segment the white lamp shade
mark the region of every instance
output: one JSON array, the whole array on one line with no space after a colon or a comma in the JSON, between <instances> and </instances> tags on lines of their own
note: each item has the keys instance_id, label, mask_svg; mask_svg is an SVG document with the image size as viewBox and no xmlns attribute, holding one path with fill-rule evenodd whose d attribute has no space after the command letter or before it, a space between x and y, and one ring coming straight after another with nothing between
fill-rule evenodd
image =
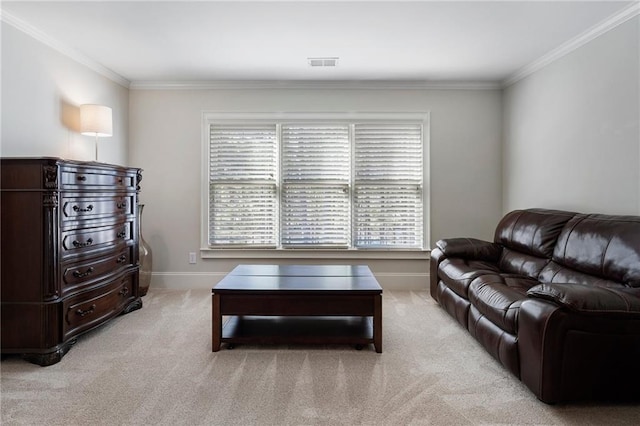
<instances>
[{"instance_id":1,"label":"white lamp shade","mask_svg":"<svg viewBox=\"0 0 640 426\"><path fill-rule=\"evenodd\" d=\"M80 129L82 134L85 135L99 137L109 137L113 135L112 126L112 110L110 107L90 104L80 105Z\"/></svg>"}]
</instances>

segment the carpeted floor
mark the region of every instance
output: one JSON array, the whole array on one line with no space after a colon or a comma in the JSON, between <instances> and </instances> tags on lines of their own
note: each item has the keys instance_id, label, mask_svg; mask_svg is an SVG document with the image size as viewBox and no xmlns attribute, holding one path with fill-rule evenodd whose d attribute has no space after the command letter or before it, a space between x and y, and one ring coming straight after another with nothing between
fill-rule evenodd
<instances>
[{"instance_id":1,"label":"carpeted floor","mask_svg":"<svg viewBox=\"0 0 640 426\"><path fill-rule=\"evenodd\" d=\"M175 291L153 289L143 298L144 308L121 317L81 338L59 364L43 368L10 356L1 362L1 420L3 425L290 425L404 425L408 424L463 425L525 424L542 425L576 424L574 425L640 425L640 407L628 405L570 405L550 406L540 402L518 381L497 363L424 292L385 292L383 300L383 354L376 354L372 347L359 351L347 346L243 346L211 353L211 296L208 290Z\"/></svg>"}]
</instances>

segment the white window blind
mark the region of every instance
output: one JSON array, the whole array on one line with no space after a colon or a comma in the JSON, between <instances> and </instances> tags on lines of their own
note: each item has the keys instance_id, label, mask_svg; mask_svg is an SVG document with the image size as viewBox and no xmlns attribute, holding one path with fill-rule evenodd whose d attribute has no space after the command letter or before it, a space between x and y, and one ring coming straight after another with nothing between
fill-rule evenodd
<instances>
[{"instance_id":1,"label":"white window blind","mask_svg":"<svg viewBox=\"0 0 640 426\"><path fill-rule=\"evenodd\" d=\"M354 245L359 248L421 248L423 239L423 199L422 195L423 163L422 125L418 124L356 124L354 128L355 150L354 209Z\"/></svg>"},{"instance_id":2,"label":"white window blind","mask_svg":"<svg viewBox=\"0 0 640 426\"><path fill-rule=\"evenodd\" d=\"M250 246L277 247L277 149L276 124L266 125L210 125L209 161L209 245L214 246Z\"/></svg>"},{"instance_id":3,"label":"white window blind","mask_svg":"<svg viewBox=\"0 0 640 426\"><path fill-rule=\"evenodd\" d=\"M322 120L306 117L292 120L261 119L245 122L235 119L206 122L208 160L204 170L208 170L209 191L208 196L208 231L207 239L209 247L286 248L400 249L421 250L424 244L424 149L422 119L410 121L367 119L357 123L341 119Z\"/></svg>"},{"instance_id":4,"label":"white window blind","mask_svg":"<svg viewBox=\"0 0 640 426\"><path fill-rule=\"evenodd\" d=\"M348 125L283 125L281 130L282 146L282 176L281 241L282 247L338 247L347 248L350 243L350 146Z\"/></svg>"}]
</instances>

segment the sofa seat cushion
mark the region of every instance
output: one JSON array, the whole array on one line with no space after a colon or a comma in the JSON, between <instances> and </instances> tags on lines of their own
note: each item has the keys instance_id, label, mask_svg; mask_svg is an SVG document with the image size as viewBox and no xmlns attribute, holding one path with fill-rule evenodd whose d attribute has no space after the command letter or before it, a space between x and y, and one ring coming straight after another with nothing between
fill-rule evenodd
<instances>
[{"instance_id":1,"label":"sofa seat cushion","mask_svg":"<svg viewBox=\"0 0 640 426\"><path fill-rule=\"evenodd\" d=\"M520 306L523 301L527 299L527 291L531 288L539 284L539 282L533 279L517 275L507 274L482 275L473 280L469 287L469 299L472 305L483 315L501 329L512 334L517 334L518 315Z\"/></svg>"},{"instance_id":2,"label":"sofa seat cushion","mask_svg":"<svg viewBox=\"0 0 640 426\"><path fill-rule=\"evenodd\" d=\"M474 279L481 275L488 274L496 274L500 272L497 265L490 262L457 258L447 258L440 263L438 273L442 281L454 292L465 299L468 299L468 290L469 286Z\"/></svg>"}]
</instances>

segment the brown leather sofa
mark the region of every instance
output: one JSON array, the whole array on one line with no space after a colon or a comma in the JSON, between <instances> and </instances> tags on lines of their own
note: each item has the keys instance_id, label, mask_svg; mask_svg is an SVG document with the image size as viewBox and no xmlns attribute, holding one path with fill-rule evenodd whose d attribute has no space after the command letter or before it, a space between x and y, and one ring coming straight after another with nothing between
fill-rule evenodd
<instances>
[{"instance_id":1,"label":"brown leather sofa","mask_svg":"<svg viewBox=\"0 0 640 426\"><path fill-rule=\"evenodd\" d=\"M640 217L585 214L540 209L510 211L498 224L493 243L470 238L440 239L431 253L430 291L433 298L483 345L485 349L525 384L542 402L551 403L585 400L640 401Z\"/></svg>"}]
</instances>

